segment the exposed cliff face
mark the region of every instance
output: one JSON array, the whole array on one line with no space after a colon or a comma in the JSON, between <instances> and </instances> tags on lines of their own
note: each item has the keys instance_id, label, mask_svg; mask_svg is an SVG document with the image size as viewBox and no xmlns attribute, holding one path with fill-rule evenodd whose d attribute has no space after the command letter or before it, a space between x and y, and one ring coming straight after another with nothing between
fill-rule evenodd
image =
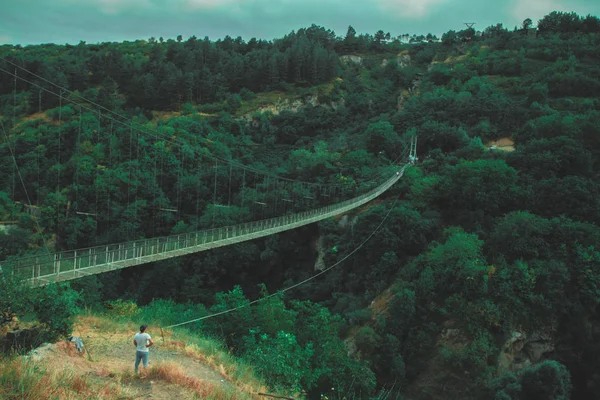
<instances>
[{"instance_id":1,"label":"exposed cliff face","mask_svg":"<svg viewBox=\"0 0 600 400\"><path fill-rule=\"evenodd\" d=\"M317 258L315 262L314 269L316 271L321 271L325 269L326 268L325 261L324 262L326 251L324 247L324 236L320 235L317 239L315 245L315 249L317 253Z\"/></svg>"},{"instance_id":2,"label":"exposed cliff face","mask_svg":"<svg viewBox=\"0 0 600 400\"><path fill-rule=\"evenodd\" d=\"M297 112L308 106L318 107L323 107L335 110L344 104L344 100L342 97L338 102L324 103L319 102L319 97L316 95L306 96L304 99L293 99L281 98L273 104L265 105L249 113L242 115L241 118L251 122L255 114L270 113L273 115L277 115L284 111Z\"/></svg>"},{"instance_id":3,"label":"exposed cliff face","mask_svg":"<svg viewBox=\"0 0 600 400\"><path fill-rule=\"evenodd\" d=\"M504 345L498 360L498 365L497 370L499 375L508 372L515 372L545 359L554 351L556 344L551 334L547 331L534 332L529 335L525 332L513 331L510 337Z\"/></svg>"},{"instance_id":4,"label":"exposed cliff face","mask_svg":"<svg viewBox=\"0 0 600 400\"><path fill-rule=\"evenodd\" d=\"M421 399L425 398L439 400L467 398L466 390L474 384L469 371L449 368L440 351L435 351L427 361L427 369L420 373L418 377L406 388L405 399ZM500 376L507 372L517 372L526 367L536 364L545 360L553 358L556 343L550 327L528 334L521 331L512 331L510 337L501 348L498 357L498 363L494 377ZM436 348L440 350L444 348L459 352L469 346L472 340L465 334L464 330L456 326L455 321L449 320L444 323L444 327L437 336ZM452 377L450 381L440 381L440 376ZM428 390L428 397L422 397L424 388Z\"/></svg>"},{"instance_id":5,"label":"exposed cliff face","mask_svg":"<svg viewBox=\"0 0 600 400\"><path fill-rule=\"evenodd\" d=\"M398 54L396 58L395 59L398 65L402 68L403 68L407 67L411 65L411 56L407 54ZM384 67L388 64L389 64L390 60L386 59L385 58L382 62L381 66Z\"/></svg>"},{"instance_id":6,"label":"exposed cliff face","mask_svg":"<svg viewBox=\"0 0 600 400\"><path fill-rule=\"evenodd\" d=\"M554 351L556 343L549 328L528 334L526 332L512 331L511 336L503 345L498 356L497 375L501 375L507 372L515 372L549 358ZM442 330L438 342L440 346L444 345L457 348L467 345L469 341L459 329L449 327Z\"/></svg>"},{"instance_id":7,"label":"exposed cliff face","mask_svg":"<svg viewBox=\"0 0 600 400\"><path fill-rule=\"evenodd\" d=\"M303 107L307 105L318 106L318 100L317 96L309 96L304 101L300 99L293 100L285 99L281 100L274 104L262 107L257 110L258 113L270 112L276 115L283 111L288 111L297 112Z\"/></svg>"},{"instance_id":8,"label":"exposed cliff face","mask_svg":"<svg viewBox=\"0 0 600 400\"><path fill-rule=\"evenodd\" d=\"M344 63L348 64L346 63L362 64L362 57L354 55L344 55L339 57L340 61L340 62Z\"/></svg>"}]
</instances>

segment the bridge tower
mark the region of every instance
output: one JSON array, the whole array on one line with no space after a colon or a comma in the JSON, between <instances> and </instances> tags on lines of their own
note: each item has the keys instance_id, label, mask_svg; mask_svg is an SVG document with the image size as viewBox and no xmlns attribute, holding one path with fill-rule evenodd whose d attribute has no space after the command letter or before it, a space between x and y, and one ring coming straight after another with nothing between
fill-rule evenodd
<instances>
[{"instance_id":1,"label":"bridge tower","mask_svg":"<svg viewBox=\"0 0 600 400\"><path fill-rule=\"evenodd\" d=\"M414 165L418 160L417 153L417 135L414 135L411 139L409 157L409 162Z\"/></svg>"}]
</instances>

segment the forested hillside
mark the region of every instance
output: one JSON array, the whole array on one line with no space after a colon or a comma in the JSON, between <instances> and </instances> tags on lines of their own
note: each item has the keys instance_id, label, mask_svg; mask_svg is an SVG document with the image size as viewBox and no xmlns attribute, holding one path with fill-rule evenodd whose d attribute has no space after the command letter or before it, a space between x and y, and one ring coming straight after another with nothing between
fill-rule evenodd
<instances>
[{"instance_id":1,"label":"forested hillside","mask_svg":"<svg viewBox=\"0 0 600 400\"><path fill-rule=\"evenodd\" d=\"M377 235L338 267L297 289L231 313L188 325L190 332L222 340L232 353L250 363L270 387L289 394L334 398L472 399L600 399L600 19L555 11L533 26L530 19L512 31L497 24L477 33L473 29L446 32L439 41L433 35L391 38L389 34L357 35L351 26L344 37L314 25L276 40L187 38L79 45L0 46L0 63L0 220L17 222L0 231L0 261L41 253L45 245L58 251L247 221L258 214L248 204L215 211L212 186L217 172L192 161L211 154L257 171L271 171L283 178L329 184L345 182L356 191L403 152L411 136L417 135L419 161L384 199L345 216L251 242L73 281L68 288L45 287L37 296L73 311L76 305L103 312L106 306L132 301L155 326L173 324L240 306L307 278L356 249L390 211L390 217ZM38 313L39 321L52 325L37 299L31 301L3 279L5 325L13 314ZM95 103L126 117L131 122L116 124ZM50 93L47 80L71 91L64 99ZM14 77L15 65L30 71L25 80ZM515 145L510 150L489 146L498 139ZM227 182L227 168L221 168L218 182ZM55 335L69 333L63 325L52 328Z\"/></svg>"}]
</instances>

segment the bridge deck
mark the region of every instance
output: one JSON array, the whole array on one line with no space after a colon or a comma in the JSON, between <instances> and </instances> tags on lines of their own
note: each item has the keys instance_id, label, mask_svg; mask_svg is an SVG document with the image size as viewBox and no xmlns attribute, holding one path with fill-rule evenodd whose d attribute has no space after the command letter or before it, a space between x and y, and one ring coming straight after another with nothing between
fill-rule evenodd
<instances>
[{"instance_id":1,"label":"bridge deck","mask_svg":"<svg viewBox=\"0 0 600 400\"><path fill-rule=\"evenodd\" d=\"M385 192L403 176L405 166L398 173L394 173L392 177L376 188L358 197L339 203L310 211L254 222L208 230L169 236L61 252L53 254L28 257L5 263L3 267L19 277L29 280L32 285L41 286L54 282L68 281L82 277L185 255L255 239L306 225L346 212L367 203Z\"/></svg>"}]
</instances>

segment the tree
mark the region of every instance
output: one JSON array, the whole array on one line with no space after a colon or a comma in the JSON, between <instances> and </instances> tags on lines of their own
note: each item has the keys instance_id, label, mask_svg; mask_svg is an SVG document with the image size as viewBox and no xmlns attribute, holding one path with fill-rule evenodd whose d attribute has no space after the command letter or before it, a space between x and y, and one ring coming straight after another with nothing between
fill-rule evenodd
<instances>
[{"instance_id":1,"label":"tree","mask_svg":"<svg viewBox=\"0 0 600 400\"><path fill-rule=\"evenodd\" d=\"M394 127L388 122L384 121L380 121L375 123L370 124L365 132L365 136L367 140L367 149L373 154L377 155L381 153L385 154L388 158L392 159L396 158L400 149L400 138L394 130Z\"/></svg>"},{"instance_id":2,"label":"tree","mask_svg":"<svg viewBox=\"0 0 600 400\"><path fill-rule=\"evenodd\" d=\"M343 43L344 51L349 53L350 52L356 51L358 47L358 40L356 36L356 30L351 26L349 26L345 37L343 41Z\"/></svg>"},{"instance_id":3,"label":"tree","mask_svg":"<svg viewBox=\"0 0 600 400\"><path fill-rule=\"evenodd\" d=\"M522 26L523 30L526 32L530 29L533 23L531 19L529 18L528 18L523 21Z\"/></svg>"},{"instance_id":4,"label":"tree","mask_svg":"<svg viewBox=\"0 0 600 400\"><path fill-rule=\"evenodd\" d=\"M296 337L292 334L281 331L272 337L257 330L251 330L250 335L246 336L244 346L247 350L243 357L249 362L265 377L268 385L272 388L282 385L292 393L302 391L301 380L305 381L308 389L313 383L313 379L307 377L311 372L309 366L314 352L311 342L302 347L297 342Z\"/></svg>"},{"instance_id":5,"label":"tree","mask_svg":"<svg viewBox=\"0 0 600 400\"><path fill-rule=\"evenodd\" d=\"M571 384L570 375L565 366L556 361L548 360L533 366L525 368L516 376L511 373L505 375L493 381L491 385L491 395L494 399L507 400L569 400L571 392Z\"/></svg>"},{"instance_id":6,"label":"tree","mask_svg":"<svg viewBox=\"0 0 600 400\"><path fill-rule=\"evenodd\" d=\"M26 313L32 309L32 300L33 290L26 282L20 281L14 278L10 275L6 273L0 268L0 328L4 325L9 323L15 319L21 317Z\"/></svg>"},{"instance_id":7,"label":"tree","mask_svg":"<svg viewBox=\"0 0 600 400\"><path fill-rule=\"evenodd\" d=\"M457 37L456 31L452 30L449 31L443 34L441 40L443 44L447 46L451 46L453 44L458 40L458 35Z\"/></svg>"},{"instance_id":8,"label":"tree","mask_svg":"<svg viewBox=\"0 0 600 400\"><path fill-rule=\"evenodd\" d=\"M379 30L374 36L373 47L378 50L382 49L383 47L383 41L386 40L386 36L388 39L390 35L389 33L385 34L382 30Z\"/></svg>"},{"instance_id":9,"label":"tree","mask_svg":"<svg viewBox=\"0 0 600 400\"><path fill-rule=\"evenodd\" d=\"M517 185L517 171L508 165L502 160L478 160L474 161L463 161L451 168L441 184L439 195L439 203L442 209L450 217L454 219L460 215L464 217L469 216L479 218L488 218L500 215L512 209L518 203L521 193Z\"/></svg>"},{"instance_id":10,"label":"tree","mask_svg":"<svg viewBox=\"0 0 600 400\"><path fill-rule=\"evenodd\" d=\"M351 26L349 26L344 40L346 41L353 40L356 36L356 30Z\"/></svg>"},{"instance_id":11,"label":"tree","mask_svg":"<svg viewBox=\"0 0 600 400\"><path fill-rule=\"evenodd\" d=\"M74 317L78 310L79 294L71 289L66 285L51 284L38 289L39 290L34 299L34 310L39 321L45 326L46 330L44 340L51 341L57 338L69 336L72 332Z\"/></svg>"},{"instance_id":12,"label":"tree","mask_svg":"<svg viewBox=\"0 0 600 400\"><path fill-rule=\"evenodd\" d=\"M386 322L386 330L397 337L402 338L409 329L411 325L415 312L416 299L414 291L409 289L402 289L397 292L390 303L388 308L389 316L388 320Z\"/></svg>"},{"instance_id":13,"label":"tree","mask_svg":"<svg viewBox=\"0 0 600 400\"><path fill-rule=\"evenodd\" d=\"M527 260L540 257L545 254L550 250L550 244L547 239L552 231L552 225L550 221L530 213L522 211L505 214L495 225L486 244L489 254L497 257L501 255L509 262L513 262L519 259Z\"/></svg>"}]
</instances>

